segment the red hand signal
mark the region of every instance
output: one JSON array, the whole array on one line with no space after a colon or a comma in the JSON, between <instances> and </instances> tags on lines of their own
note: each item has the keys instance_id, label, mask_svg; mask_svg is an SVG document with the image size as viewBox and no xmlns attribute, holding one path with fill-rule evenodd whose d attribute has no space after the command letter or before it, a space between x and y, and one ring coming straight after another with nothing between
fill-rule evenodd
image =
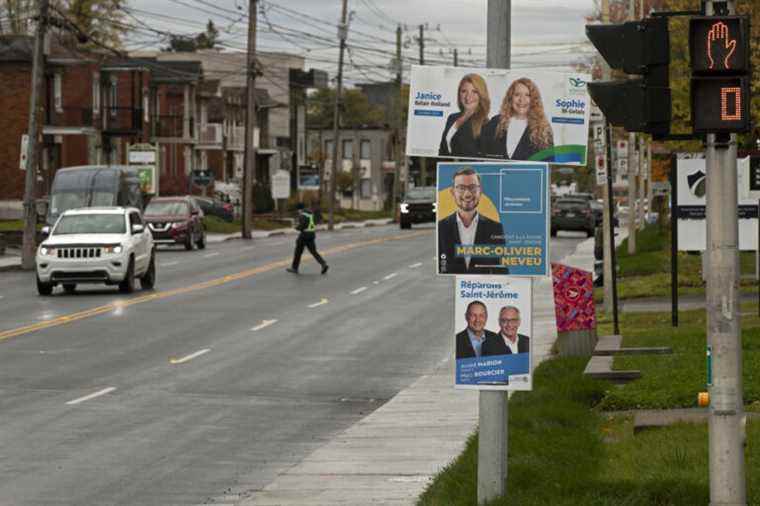
<instances>
[{"instance_id":1,"label":"red hand signal","mask_svg":"<svg viewBox=\"0 0 760 506\"><path fill-rule=\"evenodd\" d=\"M728 26L722 22L716 22L707 33L707 55L710 63L709 68L711 69L715 68L715 59L719 59L718 64L722 63L725 69L730 69L729 60L735 51L737 42L737 39L729 39Z\"/></svg>"}]
</instances>

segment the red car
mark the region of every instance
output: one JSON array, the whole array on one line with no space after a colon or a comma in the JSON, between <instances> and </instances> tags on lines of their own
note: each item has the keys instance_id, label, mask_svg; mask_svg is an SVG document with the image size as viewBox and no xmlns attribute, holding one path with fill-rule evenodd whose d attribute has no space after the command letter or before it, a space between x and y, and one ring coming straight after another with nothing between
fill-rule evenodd
<instances>
[{"instance_id":1,"label":"red car","mask_svg":"<svg viewBox=\"0 0 760 506\"><path fill-rule=\"evenodd\" d=\"M200 249L204 249L206 245L206 233L203 213L193 198L189 196L182 196L178 197L153 197L144 212L144 219L153 236L154 244L183 244L187 250L192 250L194 244Z\"/></svg>"}]
</instances>

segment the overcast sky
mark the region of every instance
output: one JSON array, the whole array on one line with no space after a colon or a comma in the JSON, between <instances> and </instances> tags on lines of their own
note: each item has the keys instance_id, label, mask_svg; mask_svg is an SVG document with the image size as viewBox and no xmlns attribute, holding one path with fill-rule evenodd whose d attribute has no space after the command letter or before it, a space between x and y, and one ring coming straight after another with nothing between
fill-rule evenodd
<instances>
[{"instance_id":1,"label":"overcast sky","mask_svg":"<svg viewBox=\"0 0 760 506\"><path fill-rule=\"evenodd\" d=\"M427 64L453 64L453 50L457 48L460 66L485 66L487 0L348 0L348 10L352 12L345 65L346 83L388 80L394 74L389 70L395 53L395 31L398 24L402 24L403 58L405 65L418 62L419 54L418 36L420 23L424 25L425 57ZM584 33L585 17L593 12L595 0L513 0L512 5L512 68L564 67L588 61L593 50ZM340 17L341 0L259 0L257 48L263 51L283 51L307 57L306 66L327 70L332 77L336 72L338 49L336 25ZM199 33L210 18L219 29L222 46L229 51L245 51L246 40L248 0L128 0L128 15L123 21L140 27L139 33L131 37L128 47L149 49L166 45L167 33L190 34Z\"/></svg>"}]
</instances>

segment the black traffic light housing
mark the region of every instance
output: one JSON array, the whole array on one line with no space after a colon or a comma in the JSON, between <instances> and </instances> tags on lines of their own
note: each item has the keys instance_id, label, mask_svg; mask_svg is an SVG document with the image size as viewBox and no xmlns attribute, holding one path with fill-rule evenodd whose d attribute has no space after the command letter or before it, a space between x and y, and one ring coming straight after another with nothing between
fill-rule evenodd
<instances>
[{"instance_id":1,"label":"black traffic light housing","mask_svg":"<svg viewBox=\"0 0 760 506\"><path fill-rule=\"evenodd\" d=\"M738 133L751 131L750 103L751 99L750 29L749 16L698 16L690 18L689 31L689 48L692 74L691 83L691 108L693 131L697 133Z\"/></svg>"},{"instance_id":2,"label":"black traffic light housing","mask_svg":"<svg viewBox=\"0 0 760 506\"><path fill-rule=\"evenodd\" d=\"M590 95L611 124L624 127L628 132L644 132L652 134L656 139L669 135L671 118L671 94L669 84L670 45L667 19L658 17L612 25L586 25L586 34L611 68L621 70L628 74L642 75L642 78L604 82L587 83Z\"/></svg>"}]
</instances>

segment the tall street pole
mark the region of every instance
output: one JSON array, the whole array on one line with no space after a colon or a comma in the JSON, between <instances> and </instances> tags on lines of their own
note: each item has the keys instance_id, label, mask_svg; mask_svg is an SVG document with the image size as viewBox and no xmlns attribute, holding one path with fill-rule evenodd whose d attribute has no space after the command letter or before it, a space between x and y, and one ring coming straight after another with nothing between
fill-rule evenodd
<instances>
[{"instance_id":1,"label":"tall street pole","mask_svg":"<svg viewBox=\"0 0 760 506\"><path fill-rule=\"evenodd\" d=\"M43 78L45 70L44 51L44 40L47 27L49 4L48 0L38 0L38 7L39 18L36 29L32 67L31 86L28 127L27 159L23 208L24 212L24 227L22 241L22 268L26 270L35 269L36 237L36 228L37 216L35 203L37 178L37 168L39 161L39 132L40 98Z\"/></svg>"},{"instance_id":2,"label":"tall street pole","mask_svg":"<svg viewBox=\"0 0 760 506\"><path fill-rule=\"evenodd\" d=\"M636 252L636 238L637 230L636 219L638 215L637 205L636 204L638 195L637 188L638 166L634 162L636 151L637 134L633 132L629 132L627 157L628 161L627 165L628 169L628 204L629 209L628 214L628 236L627 240L628 248L628 254L633 256ZM629 0L629 20L634 21L636 18L636 0Z\"/></svg>"},{"instance_id":3,"label":"tall street pole","mask_svg":"<svg viewBox=\"0 0 760 506\"><path fill-rule=\"evenodd\" d=\"M400 190L400 169L402 157L402 113L403 109L402 90L402 71L403 67L402 58L402 30L401 25L398 25L396 31L396 58L397 68L396 79L397 91L396 89L397 99L396 103L392 104L395 109L395 126L396 130L395 135L396 142L395 149L395 157L394 178L393 182L391 211L395 219Z\"/></svg>"},{"instance_id":4,"label":"tall street pole","mask_svg":"<svg viewBox=\"0 0 760 506\"><path fill-rule=\"evenodd\" d=\"M508 391L499 391L479 390L479 426L477 482L477 499L479 505L506 494L508 447ZM510 68L511 30L511 0L488 0L487 17L487 68Z\"/></svg>"},{"instance_id":5,"label":"tall street pole","mask_svg":"<svg viewBox=\"0 0 760 506\"><path fill-rule=\"evenodd\" d=\"M708 134L706 153L706 201L708 270L706 283L707 345L712 354L712 384L708 385L710 402L709 415L709 449L710 505L746 505L746 488L744 459L745 431L745 417L743 401L739 279L737 185L737 134ZM706 1L706 16L736 14L735 1L725 2Z\"/></svg>"},{"instance_id":6,"label":"tall street pole","mask_svg":"<svg viewBox=\"0 0 760 506\"><path fill-rule=\"evenodd\" d=\"M615 173L612 156L612 147L609 143L606 147L608 184L603 185L603 199L604 203L603 218L603 302L604 312L609 315L613 313L613 280L612 257L614 242L614 217L612 201L613 197L613 178ZM601 11L602 23L607 24L610 20L609 0L602 0ZM601 60L603 81L608 81L611 76L611 69L603 58ZM611 127L605 120L605 133L609 132ZM606 137L608 143L613 141L612 134Z\"/></svg>"},{"instance_id":7,"label":"tall street pole","mask_svg":"<svg viewBox=\"0 0 760 506\"><path fill-rule=\"evenodd\" d=\"M247 65L247 96L245 142L244 193L243 202L242 238L251 239L253 207L253 184L256 172L256 147L253 141L256 124L256 108L255 89L256 67L256 34L257 0L249 0L249 19Z\"/></svg>"},{"instance_id":8,"label":"tall street pole","mask_svg":"<svg viewBox=\"0 0 760 506\"><path fill-rule=\"evenodd\" d=\"M424 25L420 23L419 28L419 65L425 65L424 52ZM427 186L427 159L424 157L420 157L420 186Z\"/></svg>"},{"instance_id":9,"label":"tall street pole","mask_svg":"<svg viewBox=\"0 0 760 506\"><path fill-rule=\"evenodd\" d=\"M348 29L347 20L347 0L342 0L342 8L341 21L338 28L338 34L340 41L337 81L333 119L333 142L332 169L330 178L328 226L328 230L333 230L334 226L334 209L336 194L336 182L338 170L339 142L340 128L339 130L340 116L340 104L342 96L342 86L344 54Z\"/></svg>"}]
</instances>

